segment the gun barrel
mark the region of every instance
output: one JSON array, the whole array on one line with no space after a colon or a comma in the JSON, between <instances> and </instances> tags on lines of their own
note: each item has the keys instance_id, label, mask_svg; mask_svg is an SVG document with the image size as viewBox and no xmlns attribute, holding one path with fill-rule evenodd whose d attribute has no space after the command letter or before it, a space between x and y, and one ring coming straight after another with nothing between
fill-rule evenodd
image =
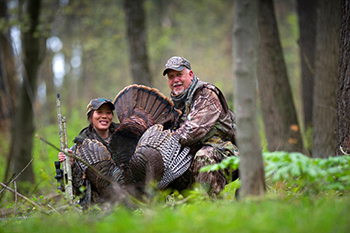
<instances>
[{"instance_id":1,"label":"gun barrel","mask_svg":"<svg viewBox=\"0 0 350 233\"><path fill-rule=\"evenodd\" d=\"M61 186L61 190L66 192L66 197L72 205L73 196L72 185L72 176L71 169L70 158L66 158L66 160L62 163L63 177L62 176L63 181ZM61 111L60 96L58 93L57 96L56 102L57 108L57 114L59 131L60 145L60 149L63 151L68 152L67 134L66 129L66 120L64 116L62 117ZM62 190L62 186L64 186L63 188Z\"/></svg>"}]
</instances>

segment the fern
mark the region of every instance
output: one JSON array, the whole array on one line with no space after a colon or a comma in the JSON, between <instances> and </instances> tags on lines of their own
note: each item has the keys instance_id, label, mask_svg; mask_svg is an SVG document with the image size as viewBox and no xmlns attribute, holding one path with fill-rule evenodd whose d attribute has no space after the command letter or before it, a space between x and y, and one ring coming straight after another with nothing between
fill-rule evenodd
<instances>
[{"instance_id":1,"label":"fern","mask_svg":"<svg viewBox=\"0 0 350 233\"><path fill-rule=\"evenodd\" d=\"M330 157L326 159L316 158L310 158L300 153L290 152L279 151L275 152L264 152L263 156L265 167L265 174L266 182L270 184L271 187L278 185L280 186L282 182L286 192L297 194L303 193L308 194L317 194L323 191L328 192L335 192L340 195L344 192L350 190L350 170L349 166L350 156L348 155L334 157ZM201 169L200 172L207 172L228 169L237 169L239 165L239 157L230 157L225 159L220 163L206 166Z\"/></svg>"}]
</instances>

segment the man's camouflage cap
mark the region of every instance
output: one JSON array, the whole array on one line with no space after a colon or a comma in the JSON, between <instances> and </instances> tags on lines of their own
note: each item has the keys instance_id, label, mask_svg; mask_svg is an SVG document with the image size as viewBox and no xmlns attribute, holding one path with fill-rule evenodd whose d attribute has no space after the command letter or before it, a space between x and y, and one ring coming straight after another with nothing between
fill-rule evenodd
<instances>
[{"instance_id":1,"label":"man's camouflage cap","mask_svg":"<svg viewBox=\"0 0 350 233\"><path fill-rule=\"evenodd\" d=\"M178 56L174 56L170 58L165 65L165 69L163 72L163 76L166 75L169 69L178 71L182 71L185 67L186 68L190 70L191 70L191 66L190 62L183 57Z\"/></svg>"},{"instance_id":2,"label":"man's camouflage cap","mask_svg":"<svg viewBox=\"0 0 350 233\"><path fill-rule=\"evenodd\" d=\"M114 108L115 110L115 108L111 100L109 99L102 98L98 97L100 98L92 99L87 106L87 110L86 114L88 115L92 110L96 110L102 106L104 104L108 104L113 112Z\"/></svg>"}]
</instances>

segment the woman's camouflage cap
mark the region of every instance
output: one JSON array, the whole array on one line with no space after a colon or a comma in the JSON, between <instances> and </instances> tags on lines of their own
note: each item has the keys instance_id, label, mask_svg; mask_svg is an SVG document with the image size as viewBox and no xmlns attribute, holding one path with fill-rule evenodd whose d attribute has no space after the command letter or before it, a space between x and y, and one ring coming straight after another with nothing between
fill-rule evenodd
<instances>
[{"instance_id":1,"label":"woman's camouflage cap","mask_svg":"<svg viewBox=\"0 0 350 233\"><path fill-rule=\"evenodd\" d=\"M102 98L98 97L100 98L92 99L87 106L87 110L86 114L88 115L92 110L96 110L102 106L104 104L108 104L113 112L114 108L115 110L115 108L111 100L109 99Z\"/></svg>"}]
</instances>

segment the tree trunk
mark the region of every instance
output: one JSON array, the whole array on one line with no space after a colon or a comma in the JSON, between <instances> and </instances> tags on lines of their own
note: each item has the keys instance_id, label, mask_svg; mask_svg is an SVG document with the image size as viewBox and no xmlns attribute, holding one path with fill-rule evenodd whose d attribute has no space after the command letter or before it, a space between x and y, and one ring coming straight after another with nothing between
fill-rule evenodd
<instances>
[{"instance_id":1,"label":"tree trunk","mask_svg":"<svg viewBox=\"0 0 350 233\"><path fill-rule=\"evenodd\" d=\"M269 151L281 150L290 152L294 151L303 152L303 145L295 107L293 101L291 90L288 79L282 50L274 11L273 0L259 0L259 22L258 20L259 35L258 76L259 95L261 100L262 113L265 129L268 147Z\"/></svg>"},{"instance_id":2,"label":"tree trunk","mask_svg":"<svg viewBox=\"0 0 350 233\"><path fill-rule=\"evenodd\" d=\"M129 45L130 57L130 61L132 73L132 78L134 83L143 85L152 86L152 79L150 73L148 62L147 45L146 41L147 37L146 24L146 20L144 8L144 0L134 0L132 1L128 0L124 0L124 7L126 16L127 28L127 38Z\"/></svg>"},{"instance_id":3,"label":"tree trunk","mask_svg":"<svg viewBox=\"0 0 350 233\"><path fill-rule=\"evenodd\" d=\"M35 93L37 86L37 76L43 50L45 49L45 41L38 34L38 29L41 4L41 0L29 0L26 4L28 10L29 22L29 27L28 31L23 32L22 42L24 71L21 92L19 98L19 104L16 112L15 121L14 140L11 144L11 157L13 157L13 173L19 173L28 163L32 156L33 137L34 129L34 105ZM29 165L25 171L19 176L18 181L28 181L34 183L34 174L32 165Z\"/></svg>"},{"instance_id":4,"label":"tree trunk","mask_svg":"<svg viewBox=\"0 0 350 233\"><path fill-rule=\"evenodd\" d=\"M53 70L53 53L51 52L46 54L46 59L44 59L42 66L39 73L39 78L38 76L39 83L45 83L46 89L46 100L44 104L43 104L40 112L41 116L40 117L44 123L44 125L49 125L58 123L57 122L56 97L56 93L53 79L54 75Z\"/></svg>"},{"instance_id":5,"label":"tree trunk","mask_svg":"<svg viewBox=\"0 0 350 233\"><path fill-rule=\"evenodd\" d=\"M319 1L317 26L316 49L316 61L315 59L316 68L314 92L313 119L313 132L312 157L325 158L335 155L335 150L336 108L335 110L336 102L337 79L339 60L339 45L341 9L341 0L324 0Z\"/></svg>"},{"instance_id":6,"label":"tree trunk","mask_svg":"<svg viewBox=\"0 0 350 233\"><path fill-rule=\"evenodd\" d=\"M339 63L339 70L337 100L337 117L336 140L336 155L343 155L343 151L348 154L350 154L350 65L349 67L350 61L350 0L342 0L341 7L342 11L341 24L340 36Z\"/></svg>"},{"instance_id":7,"label":"tree trunk","mask_svg":"<svg viewBox=\"0 0 350 233\"><path fill-rule=\"evenodd\" d=\"M12 46L12 42L10 32L10 30L3 29L0 33L0 97L0 132L10 132L12 129L12 118L15 113L15 108L17 100L17 76L15 64L14 52ZM0 0L0 19L4 19L4 22L8 23L7 5L5 0Z\"/></svg>"},{"instance_id":8,"label":"tree trunk","mask_svg":"<svg viewBox=\"0 0 350 233\"><path fill-rule=\"evenodd\" d=\"M304 128L307 129L312 126L313 93L314 82L315 68L315 58L316 36L316 12L317 0L297 0L297 9L299 20L299 27L300 35L299 42L301 66L302 95Z\"/></svg>"},{"instance_id":9,"label":"tree trunk","mask_svg":"<svg viewBox=\"0 0 350 233\"><path fill-rule=\"evenodd\" d=\"M234 69L234 100L238 130L237 139L240 151L240 176L242 185L240 195L244 196L255 195L263 195L265 191L265 176L259 134L257 119L256 86L257 80L256 76L257 66L256 62L257 58L258 32L257 34L258 20L257 16L258 10L258 2L249 0L235 0L235 6L233 32L233 41L234 61L233 65Z\"/></svg>"}]
</instances>

